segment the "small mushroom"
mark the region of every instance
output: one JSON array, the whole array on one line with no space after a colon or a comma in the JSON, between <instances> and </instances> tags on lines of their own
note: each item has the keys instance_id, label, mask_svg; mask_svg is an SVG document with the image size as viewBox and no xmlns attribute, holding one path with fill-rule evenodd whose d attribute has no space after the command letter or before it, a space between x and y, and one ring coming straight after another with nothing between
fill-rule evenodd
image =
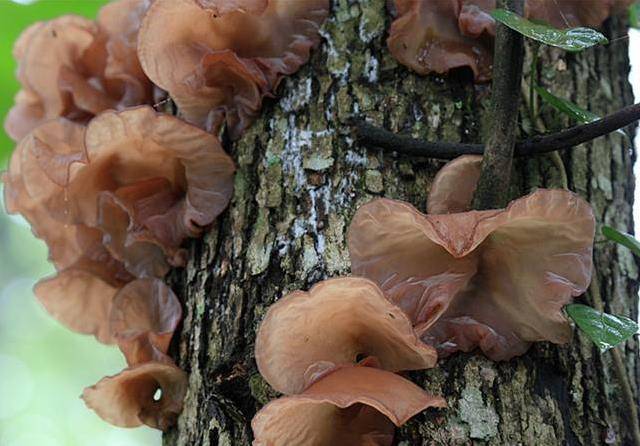
<instances>
[{"instance_id":1,"label":"small mushroom","mask_svg":"<svg viewBox=\"0 0 640 446\"><path fill-rule=\"evenodd\" d=\"M50 315L68 328L76 332L89 335L94 335L98 341L108 344L115 342L109 330L108 319L113 299L118 291L126 282L110 279L101 274L106 269L104 265L96 265L92 268L85 268L80 261L80 265L70 267L59 272L50 278L39 281L34 288L34 293Z\"/></svg>"},{"instance_id":2,"label":"small mushroom","mask_svg":"<svg viewBox=\"0 0 640 446\"><path fill-rule=\"evenodd\" d=\"M463 35L477 38L483 35L495 36L495 21L489 13L494 9L496 4L495 0L462 0L460 3L460 9L458 17L458 25L460 30Z\"/></svg>"},{"instance_id":3,"label":"small mushroom","mask_svg":"<svg viewBox=\"0 0 640 446\"><path fill-rule=\"evenodd\" d=\"M457 158L446 164L445 168L440 169L433 180L427 202L427 208L428 214L461 213L469 210L473 199L473 195L480 177L482 162L482 156L470 155L465 155Z\"/></svg>"},{"instance_id":4,"label":"small mushroom","mask_svg":"<svg viewBox=\"0 0 640 446\"><path fill-rule=\"evenodd\" d=\"M216 133L225 118L231 135L236 139L251 122L261 107L262 98L273 93L283 75L291 75L308 60L310 51L320 40L318 29L328 14L329 0L314 0L294 2L287 0L236 0L232 2L222 2L218 0L156 0L149 9L139 33L139 56L143 69L153 82L170 93L187 121Z\"/></svg>"},{"instance_id":5,"label":"small mushroom","mask_svg":"<svg viewBox=\"0 0 640 446\"><path fill-rule=\"evenodd\" d=\"M351 445L369 445L390 446L393 440L394 425L399 426L418 413L430 407L446 407L446 403L442 398L429 395L416 385L393 373L375 368L358 366L344 366L336 369L321 378L300 394L274 400L262 408L253 419L254 446Z\"/></svg>"},{"instance_id":6,"label":"small mushroom","mask_svg":"<svg viewBox=\"0 0 640 446\"><path fill-rule=\"evenodd\" d=\"M358 209L349 231L349 246L354 273L374 280L391 300L405 310L425 341L436 346L440 355L460 350L468 351L479 346L490 359L503 360L523 353L532 342L544 340L564 344L571 338L571 328L561 309L574 297L584 293L590 282L595 221L590 205L574 194L563 190L539 190L527 196L514 201L505 210L472 211L438 215L422 214L406 203L385 199L376 200ZM450 201L458 212L463 200L449 200L447 193L453 184L453 172L478 168L468 159L452 162L450 172L441 172L433 187L445 187L444 192L432 190L431 205L446 213L443 205ZM471 197L470 191L462 191L458 196ZM459 184L474 187L464 180ZM439 203L432 197L444 197Z\"/></svg>"},{"instance_id":7,"label":"small mushroom","mask_svg":"<svg viewBox=\"0 0 640 446\"><path fill-rule=\"evenodd\" d=\"M300 393L314 379L338 365L353 364L365 357L375 356L383 369L392 371L413 370L434 367L437 358L434 350L420 341L414 332L410 322L400 309L388 301L377 286L367 279L350 277L326 280L316 285L308 292L295 291L272 305L261 325L257 336L255 354L258 369L267 382L277 390L286 394Z\"/></svg>"},{"instance_id":8,"label":"small mushroom","mask_svg":"<svg viewBox=\"0 0 640 446\"><path fill-rule=\"evenodd\" d=\"M10 111L5 122L6 131L14 140L20 140L39 124L47 120L60 117L83 123L102 111L113 108L119 108L151 102L151 84L141 69L133 42L146 5L146 0L120 0L103 7L97 23L79 16L65 16L46 22L36 23L23 32L14 47L14 56L19 66L17 76L22 88L15 98L16 105Z\"/></svg>"},{"instance_id":9,"label":"small mushroom","mask_svg":"<svg viewBox=\"0 0 640 446\"><path fill-rule=\"evenodd\" d=\"M419 74L425 75L433 72L443 74L455 68L467 67L472 70L477 81L487 81L491 77L493 45L492 39L485 35L477 35L473 38L463 35L459 28L460 5L458 0L427 1L419 0L395 0L397 16L391 26L387 43L391 54L401 63ZM484 30L484 24L477 30L469 30L470 34L478 33L480 29ZM469 14L470 5L463 9ZM463 19L463 25L467 22Z\"/></svg>"},{"instance_id":10,"label":"small mushroom","mask_svg":"<svg viewBox=\"0 0 640 446\"><path fill-rule=\"evenodd\" d=\"M160 361L148 362L128 368L113 376L105 377L96 384L83 390L82 398L87 406L93 410L104 420L118 427L136 427L144 424L151 427L165 431L175 423L181 410L188 383L187 375L167 359Z\"/></svg>"},{"instance_id":11,"label":"small mushroom","mask_svg":"<svg viewBox=\"0 0 640 446\"><path fill-rule=\"evenodd\" d=\"M182 317L182 310L179 301L171 289L160 280L147 278L133 281L124 286L117 294L112 302L109 319L110 332L117 342L127 361L130 366L149 361L158 356L157 352L166 354L174 332Z\"/></svg>"}]
</instances>

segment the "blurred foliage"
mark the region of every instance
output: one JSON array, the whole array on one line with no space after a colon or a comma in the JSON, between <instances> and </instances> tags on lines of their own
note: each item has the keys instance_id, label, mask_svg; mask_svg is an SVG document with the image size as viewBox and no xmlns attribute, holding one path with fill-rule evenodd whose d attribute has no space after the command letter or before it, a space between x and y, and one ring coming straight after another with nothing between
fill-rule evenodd
<instances>
[{"instance_id":1,"label":"blurred foliage","mask_svg":"<svg viewBox=\"0 0 640 446\"><path fill-rule=\"evenodd\" d=\"M630 24L631 26L636 28L640 28L640 2L639 2L632 4L629 9Z\"/></svg>"},{"instance_id":2,"label":"blurred foliage","mask_svg":"<svg viewBox=\"0 0 640 446\"><path fill-rule=\"evenodd\" d=\"M66 14L75 14L94 18L100 6L108 2L104 0L42 0L38 1L28 0L13 1L9 0L0 0L0 114L3 120L13 103L13 97L20 87L15 77L16 63L12 55L13 44L22 31L31 24L38 21L50 19ZM4 166L8 157L16 144L2 131L0 137L0 166Z\"/></svg>"},{"instance_id":3,"label":"blurred foliage","mask_svg":"<svg viewBox=\"0 0 640 446\"><path fill-rule=\"evenodd\" d=\"M29 227L21 218L6 215L0 201L0 307L0 446L151 446L161 444L160 433L147 428L131 429L119 429L106 424L84 405L79 396L85 386L92 385L105 375L115 374L126 365L117 348L100 345L93 337L75 334L66 329L46 314L33 295L32 287L36 280L53 272L53 268L47 261L46 247L31 234ZM13 42L28 25L34 22L72 13L94 18L99 7L107 1L99 0L41 0L27 5L5 0L0 0L0 64L1 114L3 119L13 102L13 97L20 87L15 78L16 64L11 54ZM4 165L15 144L2 131L0 137L0 168Z\"/></svg>"}]
</instances>

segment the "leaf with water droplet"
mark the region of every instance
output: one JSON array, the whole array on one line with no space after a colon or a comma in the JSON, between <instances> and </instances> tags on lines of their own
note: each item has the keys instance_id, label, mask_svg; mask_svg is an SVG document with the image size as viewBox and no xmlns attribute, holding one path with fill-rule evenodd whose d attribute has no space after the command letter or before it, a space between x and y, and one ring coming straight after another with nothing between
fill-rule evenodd
<instances>
[{"instance_id":1,"label":"leaf with water droplet","mask_svg":"<svg viewBox=\"0 0 640 446\"><path fill-rule=\"evenodd\" d=\"M617 230L613 228L605 225L602 229L602 233L606 238L619 244L631 250L634 255L640 257L640 242L631 235Z\"/></svg>"},{"instance_id":2,"label":"leaf with water droplet","mask_svg":"<svg viewBox=\"0 0 640 446\"><path fill-rule=\"evenodd\" d=\"M590 28L581 27L561 30L545 24L528 20L510 11L502 9L495 9L491 14L494 19L525 36L548 45L558 47L573 52L578 52L595 45L608 43L608 39L598 31Z\"/></svg>"},{"instance_id":3,"label":"leaf with water droplet","mask_svg":"<svg viewBox=\"0 0 640 446\"><path fill-rule=\"evenodd\" d=\"M623 316L612 315L598 311L591 307L580 304L570 304L565 307L568 315L585 334L597 345L601 352L605 351L625 341L629 338L638 333L638 324L632 320Z\"/></svg>"}]
</instances>

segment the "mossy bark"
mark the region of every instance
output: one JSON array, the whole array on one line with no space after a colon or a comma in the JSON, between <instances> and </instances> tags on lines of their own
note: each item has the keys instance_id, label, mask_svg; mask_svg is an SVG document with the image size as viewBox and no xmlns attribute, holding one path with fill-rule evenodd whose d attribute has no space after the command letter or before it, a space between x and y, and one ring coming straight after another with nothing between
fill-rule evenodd
<instances>
[{"instance_id":1,"label":"mossy bark","mask_svg":"<svg viewBox=\"0 0 640 446\"><path fill-rule=\"evenodd\" d=\"M394 131L408 132L422 138L472 142L484 141L483 129L489 128L488 86L474 86L466 72L445 78L416 76L394 62L386 49L385 36L390 21L383 0L334 0L332 15L323 28L323 42L306 67L280 85L278 100L266 102L262 115L244 137L229 149L238 163L234 198L229 208L203 239L191 242L188 268L172 273L171 283L185 305L185 320L173 353L182 367L190 373L189 392L178 425L164 437L165 446L248 445L251 441L250 421L256 410L276 395L258 374L253 357L254 334L268 306L288 291L307 288L324 278L350 274L345 234L356 207L379 196L404 199L423 209L430 183L441 162L405 158L356 145L347 124L350 117L365 118ZM441 362L436 369L409 375L429 391L446 396L450 409L418 415L397 433L401 445L487 444L492 445L629 444L628 420L608 354L601 354L579 333L571 345L561 347L540 343L519 359L497 364L475 354L458 355ZM632 232L633 164L635 153L629 140L617 135L610 135L561 154L570 187L592 203L599 222ZM541 81L553 91L603 115L633 101L628 79L627 40L621 40L574 56L558 51L544 51ZM638 266L627 250L607 243L597 244L595 255L602 295L608 311L637 317ZM563 177L558 163L548 156L516 161L509 194L514 197L538 187L560 187ZM629 341L624 348L625 362L636 397L640 373L637 342ZM549 130L570 124L545 108L541 116ZM615 38L626 34L625 22L612 19L605 30ZM522 133L534 127L524 107L521 111ZM589 294L580 300L590 303Z\"/></svg>"}]
</instances>

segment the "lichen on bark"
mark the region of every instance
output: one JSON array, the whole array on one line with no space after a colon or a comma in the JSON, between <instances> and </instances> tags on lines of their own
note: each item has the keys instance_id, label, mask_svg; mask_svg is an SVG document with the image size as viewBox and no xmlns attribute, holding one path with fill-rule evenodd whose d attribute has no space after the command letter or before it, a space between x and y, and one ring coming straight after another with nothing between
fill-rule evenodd
<instances>
[{"instance_id":1,"label":"lichen on bark","mask_svg":"<svg viewBox=\"0 0 640 446\"><path fill-rule=\"evenodd\" d=\"M348 125L350 117L365 118L390 130L428 139L473 142L484 141L488 120L488 85L473 86L470 73L457 73L445 79L436 76L420 77L397 65L386 50L385 37L390 21L383 0L334 0L331 17L322 28L323 43L303 70L283 82L277 99L266 103L261 116L241 140L229 147L238 167L232 204L202 240L191 242L189 266L172 274L171 283L185 305L185 321L173 352L182 367L190 373L189 392L177 427L164 436L165 445L243 445L251 443L250 419L260 406L277 395L257 373L252 353L256 330L269 305L290 290L306 289L323 278L349 274L350 268L345 236L351 218L359 205L380 196L407 200L423 210L432 178L442 163L423 159L410 159L356 145ZM505 363L494 363L478 355L462 354L443 361L437 369L408 374L418 385L447 398L450 409L420 414L397 432L399 445L503 444L600 444L608 437L623 445L628 434L609 355L600 355L580 333L569 346L536 345L525 356ZM600 223L632 231L633 163L635 153L629 142L614 134L562 154L571 188L591 202ZM628 64L626 41L618 41L615 45L593 49L576 56L548 50L543 53L544 85L603 115L633 101L626 77ZM595 259L607 311L637 317L637 263L623 249L607 244L597 244ZM556 166L547 156L515 161L510 194L513 198L540 186L557 188L562 182ZM627 342L625 358L636 396L639 373L636 341ZM551 131L570 123L543 107L542 118ZM612 36L625 34L625 24L615 19L605 29Z\"/></svg>"}]
</instances>

